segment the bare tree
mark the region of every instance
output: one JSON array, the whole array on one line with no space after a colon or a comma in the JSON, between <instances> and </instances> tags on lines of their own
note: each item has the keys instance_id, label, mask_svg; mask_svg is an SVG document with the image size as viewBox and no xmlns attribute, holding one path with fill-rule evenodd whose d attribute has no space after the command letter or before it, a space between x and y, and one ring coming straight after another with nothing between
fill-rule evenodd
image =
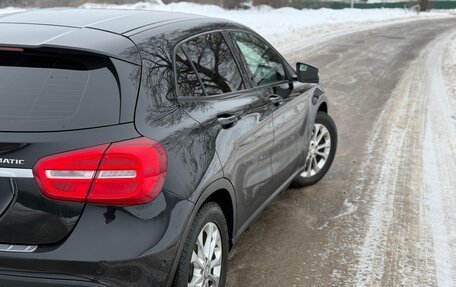
<instances>
[{"instance_id":1,"label":"bare tree","mask_svg":"<svg viewBox=\"0 0 456 287\"><path fill-rule=\"evenodd\" d=\"M420 11L426 11L428 8L428 0L420 0Z\"/></svg>"}]
</instances>

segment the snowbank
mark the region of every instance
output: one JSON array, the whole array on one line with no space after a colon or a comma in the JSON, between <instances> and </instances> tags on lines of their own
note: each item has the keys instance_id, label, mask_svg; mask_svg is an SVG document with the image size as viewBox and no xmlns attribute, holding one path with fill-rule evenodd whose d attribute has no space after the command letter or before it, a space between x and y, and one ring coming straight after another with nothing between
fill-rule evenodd
<instances>
[{"instance_id":1,"label":"snowbank","mask_svg":"<svg viewBox=\"0 0 456 287\"><path fill-rule=\"evenodd\" d=\"M8 8L0 9L0 15L11 13L23 11L25 9L13 8L12 7Z\"/></svg>"},{"instance_id":2,"label":"snowbank","mask_svg":"<svg viewBox=\"0 0 456 287\"><path fill-rule=\"evenodd\" d=\"M340 28L341 24L345 27L350 26L356 27L365 26L372 23L387 22L394 20L427 17L445 14L447 12L428 12L417 15L416 13L402 9L350 9L336 10L323 8L316 10L304 9L306 10L299 10L292 8L286 8L276 9L266 6L257 7L247 10L225 10L219 6L211 5L205 5L183 2L164 5L160 0L156 0L156 4L152 3L140 2L135 4L123 5L118 5L96 4L89 3L82 6L84 8L108 8L131 9L151 9L155 10L183 12L227 19L241 23L255 30L277 45L287 41L291 37L299 37L309 33L313 34L318 33L321 29L328 30ZM304 34L302 30L306 30Z\"/></svg>"},{"instance_id":3,"label":"snowbank","mask_svg":"<svg viewBox=\"0 0 456 287\"><path fill-rule=\"evenodd\" d=\"M344 33L367 28L372 24L387 23L394 21L446 15L448 15L448 12L428 12L417 15L416 13L402 9L350 9L336 10L323 8L316 10L304 9L306 10L299 10L292 8L286 8L276 9L266 6L255 7L248 10L226 10L218 6L212 5L203 5L185 2L173 3L166 5L160 0L153 0L149 2L139 2L135 4L122 5L102 4L98 4L90 3L82 5L81 8L104 8L150 10L170 11L191 13L214 17L227 19L241 23L253 29L261 34L274 44L280 48L289 45L291 39L302 38L311 39L312 41L316 38L343 31ZM20 10L14 8L0 9L0 14L15 12Z\"/></svg>"}]
</instances>

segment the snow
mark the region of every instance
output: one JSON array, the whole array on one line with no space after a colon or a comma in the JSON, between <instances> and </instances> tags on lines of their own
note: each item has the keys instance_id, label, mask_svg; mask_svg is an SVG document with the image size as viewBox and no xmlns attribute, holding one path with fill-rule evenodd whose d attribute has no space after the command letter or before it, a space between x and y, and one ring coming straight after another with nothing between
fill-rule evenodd
<instances>
[{"instance_id":1,"label":"snow","mask_svg":"<svg viewBox=\"0 0 456 287\"><path fill-rule=\"evenodd\" d=\"M169 11L190 13L231 20L245 25L253 29L258 32L275 45L280 45L286 42L293 37L304 37L310 34L314 35L324 31L328 31L341 28L341 25L345 27L349 26L354 28L371 24L403 19L412 19L447 15L447 12L428 12L418 15L414 12L402 9L347 9L337 10L324 8L315 10L309 9L300 10L292 8L286 8L274 9L268 6L261 6L246 10L226 10L218 6L212 5L204 5L185 2L173 3L166 5L156 0L155 3L141 2L134 4L122 5L100 4L89 3L81 6L83 8L104 8L127 9Z\"/></svg>"},{"instance_id":2,"label":"snow","mask_svg":"<svg viewBox=\"0 0 456 287\"><path fill-rule=\"evenodd\" d=\"M3 15L11 13L19 12L25 10L23 9L16 8L10 7L8 8L0 9L0 15Z\"/></svg>"},{"instance_id":3,"label":"snow","mask_svg":"<svg viewBox=\"0 0 456 287\"><path fill-rule=\"evenodd\" d=\"M455 107L452 100L456 75L456 55L453 51L456 46L456 30L433 40L409 67L400 80L372 130L367 149L368 160L361 165L359 176L359 192L366 191L372 194L368 209L367 229L358 252L359 257L355 282L357 287L372 286L381 286L387 259L397 258L415 248L419 250L419 261L414 261L415 268L406 269L411 266L405 260L403 265L399 264L394 272L396 282L395 286L455 286L456 280L455 268L456 264L456 219L454 208L456 201L454 196L456 180L452 173L456 168L456 135L455 122L450 120ZM419 204L419 218L418 222L419 236L413 238L413 244L403 223L398 223L398 218L405 215L411 222L415 212L411 210L402 210L402 205L409 195ZM423 275L430 281L421 282ZM447 55L442 54L448 44ZM436 285L431 285L432 280L436 281ZM449 45L449 38L454 42Z\"/></svg>"},{"instance_id":4,"label":"snow","mask_svg":"<svg viewBox=\"0 0 456 287\"><path fill-rule=\"evenodd\" d=\"M428 113L426 120L423 154L423 178L426 186L425 201L425 218L432 235L437 282L440 287L455 286L455 275L453 271L455 259L454 246L450 245L451 235L450 229L454 227L454 219L450 212L454 209L454 189L456 182L451 173L456 169L456 158L453 151L456 144L456 134L453 123L450 119L454 109L451 100L451 94L446 93L454 88L454 83L445 81L445 78L456 76L450 69L456 66L456 58L453 53L444 55L445 43L450 49L456 45L456 32L440 41L438 46L432 52L433 56L428 62L429 72L431 76L429 80L429 89L434 98L429 102ZM443 65L434 65L439 62Z\"/></svg>"},{"instance_id":5,"label":"snow","mask_svg":"<svg viewBox=\"0 0 456 287\"><path fill-rule=\"evenodd\" d=\"M450 12L436 11L417 14L409 10L399 9L346 9L338 10L323 8L315 10L309 9L300 10L292 8L286 8L274 9L268 6L261 6L243 10L227 10L215 5L206 5L184 2L165 4L160 0L152 0L148 2L139 2L135 4L129 4L121 5L88 3L81 6L81 8L102 8L169 11L189 13L230 20L243 24L255 30L279 48L289 48L290 40L303 37L312 40L330 35L335 36L345 33L361 30L376 24L383 24L397 21L412 20L425 17L438 17L449 15ZM0 9L0 14L17 12L22 10L15 8Z\"/></svg>"},{"instance_id":6,"label":"snow","mask_svg":"<svg viewBox=\"0 0 456 287\"><path fill-rule=\"evenodd\" d=\"M432 121L429 116L426 123L423 156L425 160L423 167L425 176L426 190L425 198L426 202L426 215L425 219L430 229L433 241L434 257L438 286L443 287L449 287L454 286L451 262L449 253L450 249L444 204L444 194L447 188L442 186L439 165L437 161L438 155L436 148L436 143L434 138Z\"/></svg>"}]
</instances>

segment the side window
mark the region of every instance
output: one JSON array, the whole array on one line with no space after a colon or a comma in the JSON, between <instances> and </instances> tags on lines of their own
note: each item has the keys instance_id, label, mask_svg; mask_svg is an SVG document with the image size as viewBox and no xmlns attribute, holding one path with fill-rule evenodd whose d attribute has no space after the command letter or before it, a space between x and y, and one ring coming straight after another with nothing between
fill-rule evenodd
<instances>
[{"instance_id":1,"label":"side window","mask_svg":"<svg viewBox=\"0 0 456 287\"><path fill-rule=\"evenodd\" d=\"M176 54L176 64L177 82L178 96L203 96L204 92L202 88L201 83L196 74L191 63L188 59L186 54L183 51L181 47L179 47Z\"/></svg>"},{"instance_id":2,"label":"side window","mask_svg":"<svg viewBox=\"0 0 456 287\"><path fill-rule=\"evenodd\" d=\"M253 79L258 86L278 82L286 79L284 67L281 57L266 43L262 40L255 36L244 32L233 32L232 34L237 45L253 77Z\"/></svg>"},{"instance_id":3,"label":"side window","mask_svg":"<svg viewBox=\"0 0 456 287\"><path fill-rule=\"evenodd\" d=\"M192 38L182 44L178 50L176 57L176 67L178 83L178 92L179 96L190 96L215 95L237 91L241 90L245 88L240 72L233 56L224 39L220 33L212 33Z\"/></svg>"}]
</instances>

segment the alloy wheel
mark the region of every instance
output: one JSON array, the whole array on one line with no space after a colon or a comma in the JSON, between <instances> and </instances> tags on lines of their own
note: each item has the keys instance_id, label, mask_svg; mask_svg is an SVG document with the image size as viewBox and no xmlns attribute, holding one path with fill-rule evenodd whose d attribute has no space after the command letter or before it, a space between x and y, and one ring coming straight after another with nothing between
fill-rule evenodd
<instances>
[{"instance_id":1,"label":"alloy wheel","mask_svg":"<svg viewBox=\"0 0 456 287\"><path fill-rule=\"evenodd\" d=\"M306 159L304 171L300 175L302 178L311 177L317 174L325 165L328 159L330 153L331 147L331 136L328 130L325 126L321 124L315 123L314 125L308 152Z\"/></svg>"},{"instance_id":2,"label":"alloy wheel","mask_svg":"<svg viewBox=\"0 0 456 287\"><path fill-rule=\"evenodd\" d=\"M203 227L198 236L193 249L190 265L190 270L188 283L188 287L217 287L219 286L222 268L222 252L223 252L220 232L216 224L212 222L209 222Z\"/></svg>"}]
</instances>

